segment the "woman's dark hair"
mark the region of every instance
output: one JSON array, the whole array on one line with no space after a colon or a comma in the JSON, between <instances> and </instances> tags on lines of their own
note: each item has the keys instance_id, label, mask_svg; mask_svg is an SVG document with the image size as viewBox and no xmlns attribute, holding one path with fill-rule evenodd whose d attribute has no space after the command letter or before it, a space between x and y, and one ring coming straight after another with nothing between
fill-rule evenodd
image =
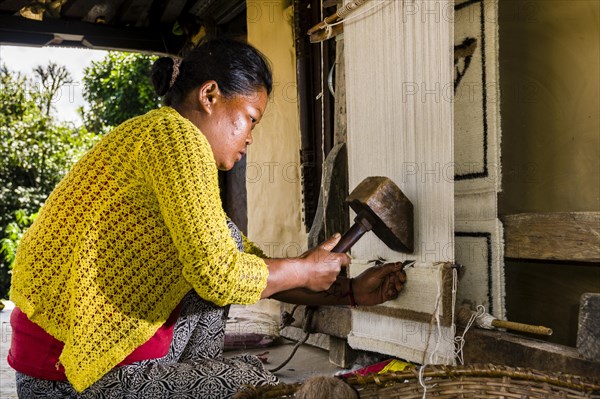
<instances>
[{"instance_id":1,"label":"woman's dark hair","mask_svg":"<svg viewBox=\"0 0 600 399\"><path fill-rule=\"evenodd\" d=\"M181 102L190 91L200 86L208 80L215 80L222 94L226 97L250 94L263 87L270 95L272 88L272 73L267 58L251 45L237 40L220 38L210 40L191 50L183 59L179 67L179 73L173 85L170 86L174 65L173 59L169 57L161 57L154 64L152 70L152 80L156 93L160 96L164 96L164 104L169 105Z\"/></svg>"}]
</instances>

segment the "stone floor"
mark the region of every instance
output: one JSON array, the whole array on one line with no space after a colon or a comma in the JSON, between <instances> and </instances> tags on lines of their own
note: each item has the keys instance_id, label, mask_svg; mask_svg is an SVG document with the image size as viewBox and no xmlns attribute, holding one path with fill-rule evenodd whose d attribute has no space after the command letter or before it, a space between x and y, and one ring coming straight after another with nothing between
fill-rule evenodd
<instances>
[{"instance_id":1,"label":"stone floor","mask_svg":"<svg viewBox=\"0 0 600 399\"><path fill-rule=\"evenodd\" d=\"M4 301L5 306L4 310L0 310L0 399L17 398L15 387L14 372L7 363L6 360L10 344L11 334L10 321L10 314L14 306L11 302Z\"/></svg>"},{"instance_id":2,"label":"stone floor","mask_svg":"<svg viewBox=\"0 0 600 399\"><path fill-rule=\"evenodd\" d=\"M276 373L282 383L298 382L315 375L331 375L340 370L339 368L329 362L328 352L311 346L302 345L289 363ZM0 324L1 328L0 335L0 399L6 399L17 398L15 387L14 372L6 362L11 339L10 314L14 306L11 302L5 301L5 308L0 311ZM264 348L245 350L244 352L255 354L261 354L268 352L265 356L268 360L267 368L273 368L277 366L287 358L293 349L294 343L283 340L280 344ZM242 351L226 352L226 354L236 354Z\"/></svg>"}]
</instances>

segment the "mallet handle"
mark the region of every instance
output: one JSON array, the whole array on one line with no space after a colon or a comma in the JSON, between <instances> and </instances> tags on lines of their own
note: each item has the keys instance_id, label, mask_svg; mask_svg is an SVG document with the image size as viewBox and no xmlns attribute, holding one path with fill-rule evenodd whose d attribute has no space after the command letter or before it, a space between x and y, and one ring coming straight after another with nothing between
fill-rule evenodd
<instances>
[{"instance_id":1,"label":"mallet handle","mask_svg":"<svg viewBox=\"0 0 600 399\"><path fill-rule=\"evenodd\" d=\"M340 239L336 246L333 248L331 252L338 253L344 253L349 251L350 249L364 234L372 229L372 225L371 225L366 218L360 215L356 217L355 222L350 228Z\"/></svg>"}]
</instances>

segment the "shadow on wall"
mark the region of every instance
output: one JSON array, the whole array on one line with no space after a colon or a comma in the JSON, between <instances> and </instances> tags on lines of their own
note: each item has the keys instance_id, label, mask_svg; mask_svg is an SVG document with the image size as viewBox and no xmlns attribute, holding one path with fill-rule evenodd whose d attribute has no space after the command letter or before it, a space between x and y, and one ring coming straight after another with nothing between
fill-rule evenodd
<instances>
[{"instance_id":1,"label":"shadow on wall","mask_svg":"<svg viewBox=\"0 0 600 399\"><path fill-rule=\"evenodd\" d=\"M554 332L552 336L545 338L538 336L531 336L538 339L545 339L550 342L576 347L580 297L585 292L600 292L600 264L591 264L539 263L507 261L505 265L506 281L506 286L510 293L506 298L507 316L509 320L534 325L542 325L552 328Z\"/></svg>"}]
</instances>

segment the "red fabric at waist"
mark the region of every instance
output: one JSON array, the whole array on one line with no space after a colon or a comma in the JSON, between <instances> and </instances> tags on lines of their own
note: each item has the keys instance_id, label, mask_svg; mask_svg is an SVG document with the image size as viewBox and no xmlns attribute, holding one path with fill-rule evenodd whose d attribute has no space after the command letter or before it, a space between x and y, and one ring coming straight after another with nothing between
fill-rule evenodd
<instances>
[{"instance_id":1,"label":"red fabric at waist","mask_svg":"<svg viewBox=\"0 0 600 399\"><path fill-rule=\"evenodd\" d=\"M64 344L53 337L40 327L31 321L19 308L15 307L12 312L10 321L12 329L11 344L7 360L10 366L17 371L36 378L48 380L62 381L67 380L63 366L59 362L59 357L62 352ZM167 320L148 341L137 348L122 361L119 366L130 364L138 361L163 357L167 353L173 337L174 326L179 316L181 305L177 305Z\"/></svg>"}]
</instances>

